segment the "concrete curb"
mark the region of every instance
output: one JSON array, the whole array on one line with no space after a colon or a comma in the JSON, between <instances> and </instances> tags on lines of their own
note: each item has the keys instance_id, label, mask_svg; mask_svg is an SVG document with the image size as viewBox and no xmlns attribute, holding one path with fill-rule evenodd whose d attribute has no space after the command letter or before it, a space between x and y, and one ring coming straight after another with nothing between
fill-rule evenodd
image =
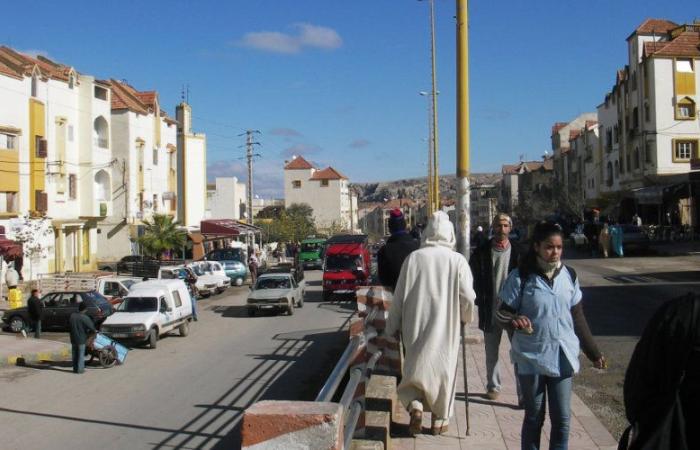
<instances>
[{"instance_id":1,"label":"concrete curb","mask_svg":"<svg viewBox=\"0 0 700 450\"><path fill-rule=\"evenodd\" d=\"M60 343L53 341L48 341L52 343L61 344L61 348L48 351L32 351L28 352L16 351L11 351L10 354L5 354L0 356L0 367L15 366L20 366L28 362L51 361L62 361L70 358L72 352L71 345Z\"/></svg>"}]
</instances>

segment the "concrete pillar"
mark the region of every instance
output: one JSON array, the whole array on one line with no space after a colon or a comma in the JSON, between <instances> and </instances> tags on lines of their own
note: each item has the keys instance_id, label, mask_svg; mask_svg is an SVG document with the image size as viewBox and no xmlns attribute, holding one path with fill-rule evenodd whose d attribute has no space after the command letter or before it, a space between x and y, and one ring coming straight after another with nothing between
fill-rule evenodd
<instances>
[{"instance_id":1,"label":"concrete pillar","mask_svg":"<svg viewBox=\"0 0 700 450\"><path fill-rule=\"evenodd\" d=\"M341 450L343 443L343 410L340 404L328 402L275 401L262 401L255 404L246 410L243 419L241 431L243 449L256 450L282 450L292 448L301 448L337 450Z\"/></svg>"}]
</instances>

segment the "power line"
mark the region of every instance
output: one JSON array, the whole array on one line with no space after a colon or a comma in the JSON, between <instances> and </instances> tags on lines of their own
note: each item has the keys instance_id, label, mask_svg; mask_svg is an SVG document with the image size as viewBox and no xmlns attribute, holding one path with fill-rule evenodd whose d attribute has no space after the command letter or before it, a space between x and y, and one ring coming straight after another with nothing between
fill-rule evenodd
<instances>
[{"instance_id":1,"label":"power line","mask_svg":"<svg viewBox=\"0 0 700 450\"><path fill-rule=\"evenodd\" d=\"M253 158L262 156L259 154L254 154L253 149L254 145L260 145L260 143L253 140L254 133L261 134L260 130L253 130L249 129L243 134L238 135L241 136L246 135L246 154L248 173L248 200L247 209L248 215L247 220L248 224L253 225L253 210L252 206L253 192Z\"/></svg>"}]
</instances>

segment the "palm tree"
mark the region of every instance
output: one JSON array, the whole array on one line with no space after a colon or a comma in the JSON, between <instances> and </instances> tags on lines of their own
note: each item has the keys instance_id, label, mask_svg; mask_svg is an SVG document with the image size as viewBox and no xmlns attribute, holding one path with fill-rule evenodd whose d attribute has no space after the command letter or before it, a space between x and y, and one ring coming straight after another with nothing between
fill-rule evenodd
<instances>
[{"instance_id":1,"label":"palm tree","mask_svg":"<svg viewBox=\"0 0 700 450\"><path fill-rule=\"evenodd\" d=\"M186 241L186 232L178 228L178 223L169 216L161 214L154 214L151 219L144 221L145 230L143 235L138 238L138 242L142 247L145 254L161 259L164 252L176 249L182 248Z\"/></svg>"}]
</instances>

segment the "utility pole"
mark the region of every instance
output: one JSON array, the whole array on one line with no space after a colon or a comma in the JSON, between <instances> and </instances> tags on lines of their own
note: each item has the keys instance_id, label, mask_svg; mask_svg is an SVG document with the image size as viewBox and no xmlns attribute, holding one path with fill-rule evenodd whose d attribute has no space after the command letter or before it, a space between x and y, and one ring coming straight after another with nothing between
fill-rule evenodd
<instances>
[{"instance_id":1,"label":"utility pole","mask_svg":"<svg viewBox=\"0 0 700 450\"><path fill-rule=\"evenodd\" d=\"M456 28L457 42L457 124L457 156L456 161L457 191L456 217L457 233L457 251L469 259L470 247L470 196L469 175L470 169L469 164L470 152L469 143L470 139L469 106L469 76L468 31L468 0L457 0Z\"/></svg>"},{"instance_id":2,"label":"utility pole","mask_svg":"<svg viewBox=\"0 0 700 450\"><path fill-rule=\"evenodd\" d=\"M433 210L440 210L439 180L438 151L438 133L437 110L437 97L436 74L436 63L435 58L436 52L435 33L434 0L430 0L431 41L431 52L432 96L432 129L433 151Z\"/></svg>"},{"instance_id":3,"label":"utility pole","mask_svg":"<svg viewBox=\"0 0 700 450\"><path fill-rule=\"evenodd\" d=\"M261 144L253 141L253 134L256 133L260 134L260 131L256 130L249 130L244 133L246 136L246 154L248 175L247 186L247 224L253 225L252 201L253 199L253 158L261 155L253 153L253 146ZM242 134L238 136L244 135Z\"/></svg>"}]
</instances>

